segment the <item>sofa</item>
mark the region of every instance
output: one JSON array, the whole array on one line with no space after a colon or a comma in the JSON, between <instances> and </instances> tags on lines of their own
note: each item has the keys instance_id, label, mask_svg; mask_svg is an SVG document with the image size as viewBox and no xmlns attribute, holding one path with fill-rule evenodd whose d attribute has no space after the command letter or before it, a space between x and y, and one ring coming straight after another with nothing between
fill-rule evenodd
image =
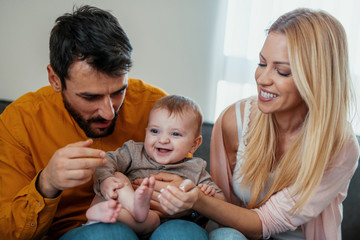
<instances>
[{"instance_id":1,"label":"sofa","mask_svg":"<svg viewBox=\"0 0 360 240\"><path fill-rule=\"evenodd\" d=\"M360 203L360 166L356 171L350 183L347 197L343 203L343 211L342 234L342 238L345 240L359 239L360 231L360 209L357 204ZM194 154L194 156L202 158L208 162L207 169L209 172L210 164L209 166L210 154L210 142L213 125L214 123L204 122L202 128L203 143ZM5 100L0 100L0 115L2 112L11 101ZM360 144L360 136L357 136L359 144Z\"/></svg>"}]
</instances>

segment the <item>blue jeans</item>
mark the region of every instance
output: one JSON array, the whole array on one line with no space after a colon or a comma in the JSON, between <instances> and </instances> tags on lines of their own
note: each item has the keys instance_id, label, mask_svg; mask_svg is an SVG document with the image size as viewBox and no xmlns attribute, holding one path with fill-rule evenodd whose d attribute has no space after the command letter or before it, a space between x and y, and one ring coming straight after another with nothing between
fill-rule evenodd
<instances>
[{"instance_id":1,"label":"blue jeans","mask_svg":"<svg viewBox=\"0 0 360 240\"><path fill-rule=\"evenodd\" d=\"M120 223L113 223L109 224L103 223L94 223L96 224L85 225L81 227L73 229L62 236L59 240L84 240L82 239L91 240L103 239L110 240L138 240L138 238L134 231L129 227L124 224ZM202 228L196 224L192 222L183 220L169 220L158 227L152 234L150 238L152 240L189 240L193 239L200 240L208 240L207 232Z\"/></svg>"},{"instance_id":2,"label":"blue jeans","mask_svg":"<svg viewBox=\"0 0 360 240\"><path fill-rule=\"evenodd\" d=\"M95 224L84 225L80 227L71 230L62 236L59 240L85 240L83 239L90 240L105 239L134 240L138 240L138 237L132 229L126 225L121 223L114 223L110 224L104 223L93 223Z\"/></svg>"},{"instance_id":3,"label":"blue jeans","mask_svg":"<svg viewBox=\"0 0 360 240\"><path fill-rule=\"evenodd\" d=\"M209 240L247 240L247 238L240 232L235 229L231 228L224 227L222 228L218 228L214 230L209 233Z\"/></svg>"},{"instance_id":4,"label":"blue jeans","mask_svg":"<svg viewBox=\"0 0 360 240\"><path fill-rule=\"evenodd\" d=\"M160 225L151 235L150 240L208 240L208 235L206 231L194 222L183 220L178 219L174 220L170 220Z\"/></svg>"}]
</instances>

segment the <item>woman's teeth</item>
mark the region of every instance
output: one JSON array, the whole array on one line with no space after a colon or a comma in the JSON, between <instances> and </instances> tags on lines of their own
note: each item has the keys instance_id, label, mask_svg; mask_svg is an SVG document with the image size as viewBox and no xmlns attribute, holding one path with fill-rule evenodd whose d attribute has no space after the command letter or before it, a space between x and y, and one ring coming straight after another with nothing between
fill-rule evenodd
<instances>
[{"instance_id":1,"label":"woman's teeth","mask_svg":"<svg viewBox=\"0 0 360 240\"><path fill-rule=\"evenodd\" d=\"M279 95L266 92L262 91L260 93L262 97L267 98L275 98L279 96Z\"/></svg>"}]
</instances>

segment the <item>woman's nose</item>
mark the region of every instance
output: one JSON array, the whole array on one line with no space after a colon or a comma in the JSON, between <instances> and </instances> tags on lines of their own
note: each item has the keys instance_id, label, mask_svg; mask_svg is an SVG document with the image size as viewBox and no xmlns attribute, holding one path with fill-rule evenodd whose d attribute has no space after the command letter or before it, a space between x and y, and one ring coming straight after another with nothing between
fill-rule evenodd
<instances>
[{"instance_id":1,"label":"woman's nose","mask_svg":"<svg viewBox=\"0 0 360 240\"><path fill-rule=\"evenodd\" d=\"M270 71L271 71L270 69L261 67L258 67L255 73L255 78L258 85L268 85L272 84L272 76Z\"/></svg>"}]
</instances>

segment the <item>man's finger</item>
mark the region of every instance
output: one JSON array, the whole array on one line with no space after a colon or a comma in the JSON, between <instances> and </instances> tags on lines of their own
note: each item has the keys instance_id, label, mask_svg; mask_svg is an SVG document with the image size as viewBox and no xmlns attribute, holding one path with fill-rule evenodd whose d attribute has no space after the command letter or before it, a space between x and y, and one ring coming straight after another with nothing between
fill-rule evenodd
<instances>
[{"instance_id":1,"label":"man's finger","mask_svg":"<svg viewBox=\"0 0 360 240\"><path fill-rule=\"evenodd\" d=\"M160 204L159 202L151 200L150 203L150 209L153 210L154 210L158 213L159 217L165 218L169 216L168 215L164 210Z\"/></svg>"},{"instance_id":2,"label":"man's finger","mask_svg":"<svg viewBox=\"0 0 360 240\"><path fill-rule=\"evenodd\" d=\"M90 180L93 174L94 170L92 169L75 169L77 170L72 170L66 171L65 176L67 181L73 181L71 180L81 181L85 181Z\"/></svg>"},{"instance_id":3,"label":"man's finger","mask_svg":"<svg viewBox=\"0 0 360 240\"><path fill-rule=\"evenodd\" d=\"M139 178L137 179L136 179L133 181L133 185L137 185L140 186L143 180L143 178Z\"/></svg>"},{"instance_id":4,"label":"man's finger","mask_svg":"<svg viewBox=\"0 0 360 240\"><path fill-rule=\"evenodd\" d=\"M104 151L87 147L67 147L57 151L57 154L61 157L73 158L86 157L101 158L105 158L106 154Z\"/></svg>"},{"instance_id":5,"label":"man's finger","mask_svg":"<svg viewBox=\"0 0 360 240\"><path fill-rule=\"evenodd\" d=\"M154 176L156 180L164 181L165 182L169 182L177 180L182 180L182 178L177 175L163 172L161 172L159 173L151 176Z\"/></svg>"},{"instance_id":6,"label":"man's finger","mask_svg":"<svg viewBox=\"0 0 360 240\"><path fill-rule=\"evenodd\" d=\"M71 170L84 169L94 169L97 167L99 167L104 165L107 163L107 159L105 158L80 158L76 159L71 159L69 162L68 160L67 169Z\"/></svg>"},{"instance_id":7,"label":"man's finger","mask_svg":"<svg viewBox=\"0 0 360 240\"><path fill-rule=\"evenodd\" d=\"M81 141L73 143L67 145L66 147L90 147L92 145L93 141L92 139L88 139L84 141Z\"/></svg>"},{"instance_id":8,"label":"man's finger","mask_svg":"<svg viewBox=\"0 0 360 240\"><path fill-rule=\"evenodd\" d=\"M155 183L155 185L154 190L158 192L160 192L160 191L162 188L166 188L169 184L169 182L160 181L156 180Z\"/></svg>"}]
</instances>

